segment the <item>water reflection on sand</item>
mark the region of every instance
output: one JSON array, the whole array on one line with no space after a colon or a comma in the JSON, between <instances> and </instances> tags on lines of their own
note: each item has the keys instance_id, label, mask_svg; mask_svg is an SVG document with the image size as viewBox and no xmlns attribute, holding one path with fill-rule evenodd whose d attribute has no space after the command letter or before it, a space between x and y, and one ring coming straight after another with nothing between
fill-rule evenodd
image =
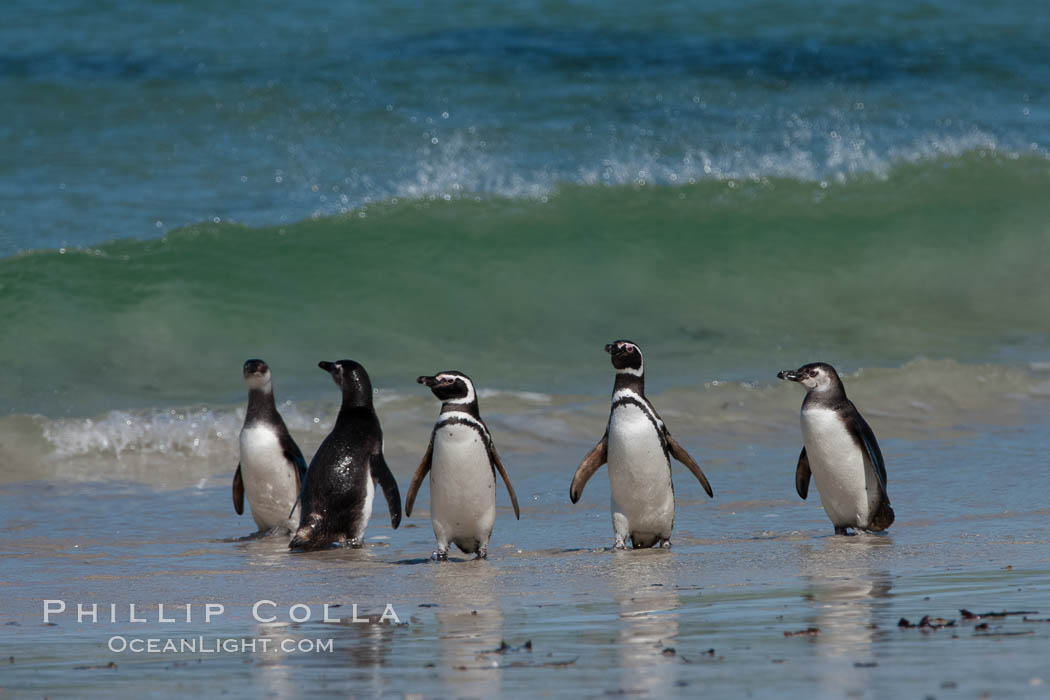
<instances>
[{"instance_id":1,"label":"water reflection on sand","mask_svg":"<svg viewBox=\"0 0 1050 700\"><path fill-rule=\"evenodd\" d=\"M880 554L893 545L890 537L861 534L853 537L833 536L815 544L801 545L800 575L804 583L803 598L811 607L810 627L820 631L814 635L812 649L816 668L820 669L819 685L830 692L860 693L871 684L871 680L879 671L879 611L889 607L892 594L892 576L880 563Z\"/></svg>"},{"instance_id":2,"label":"water reflection on sand","mask_svg":"<svg viewBox=\"0 0 1050 700\"><path fill-rule=\"evenodd\" d=\"M486 560L466 562L454 562L432 565L428 579L433 598L437 604L435 615L438 626L439 657L434 660L445 694L456 697L496 697L499 693L502 676L499 650L504 638L504 619L499 597L499 573L497 568Z\"/></svg>"},{"instance_id":3,"label":"water reflection on sand","mask_svg":"<svg viewBox=\"0 0 1050 700\"><path fill-rule=\"evenodd\" d=\"M671 551L652 550L645 552L616 552L614 561L608 571L609 589L619 606L618 650L621 688L632 693L639 692L658 697L672 693L678 678L675 647L679 629L679 598L675 576L675 554Z\"/></svg>"}]
</instances>

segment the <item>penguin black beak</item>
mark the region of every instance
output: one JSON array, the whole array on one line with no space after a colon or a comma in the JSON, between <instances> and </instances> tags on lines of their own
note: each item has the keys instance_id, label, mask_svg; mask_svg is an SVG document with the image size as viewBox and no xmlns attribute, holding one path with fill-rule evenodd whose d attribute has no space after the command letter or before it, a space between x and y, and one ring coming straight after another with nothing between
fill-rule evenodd
<instances>
[{"instance_id":1,"label":"penguin black beak","mask_svg":"<svg viewBox=\"0 0 1050 700\"><path fill-rule=\"evenodd\" d=\"M785 370L778 373L777 378L792 381L800 381L801 377L797 371L791 370Z\"/></svg>"},{"instance_id":2,"label":"penguin black beak","mask_svg":"<svg viewBox=\"0 0 1050 700\"><path fill-rule=\"evenodd\" d=\"M318 363L319 368L320 368L331 374L336 370L336 366L333 362L322 361Z\"/></svg>"},{"instance_id":3,"label":"penguin black beak","mask_svg":"<svg viewBox=\"0 0 1050 700\"><path fill-rule=\"evenodd\" d=\"M618 354L621 349L614 343L609 343L611 344L606 344L604 349L608 353L612 355Z\"/></svg>"},{"instance_id":4,"label":"penguin black beak","mask_svg":"<svg viewBox=\"0 0 1050 700\"><path fill-rule=\"evenodd\" d=\"M419 376L417 379L417 383L422 384L428 387L434 387L437 383L436 377L432 376Z\"/></svg>"}]
</instances>

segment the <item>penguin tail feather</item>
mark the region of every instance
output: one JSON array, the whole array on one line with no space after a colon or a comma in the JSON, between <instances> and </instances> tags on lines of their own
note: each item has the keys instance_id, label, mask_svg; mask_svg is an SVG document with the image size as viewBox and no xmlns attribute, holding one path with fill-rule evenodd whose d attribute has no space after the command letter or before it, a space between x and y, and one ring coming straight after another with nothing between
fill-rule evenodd
<instances>
[{"instance_id":1,"label":"penguin tail feather","mask_svg":"<svg viewBox=\"0 0 1050 700\"><path fill-rule=\"evenodd\" d=\"M888 499L883 500L871 521L870 530L875 531L884 531L895 521L895 514Z\"/></svg>"}]
</instances>

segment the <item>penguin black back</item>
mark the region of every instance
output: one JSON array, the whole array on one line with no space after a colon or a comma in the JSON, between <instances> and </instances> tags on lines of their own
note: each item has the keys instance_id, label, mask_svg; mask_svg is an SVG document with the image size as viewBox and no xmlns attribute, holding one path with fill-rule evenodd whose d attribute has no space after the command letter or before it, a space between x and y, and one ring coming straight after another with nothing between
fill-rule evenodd
<instances>
[{"instance_id":1,"label":"penguin black back","mask_svg":"<svg viewBox=\"0 0 1050 700\"><path fill-rule=\"evenodd\" d=\"M807 498L811 476L816 480L822 503L838 534L845 534L850 527L882 532L896 519L886 490L887 476L884 459L873 431L852 402L848 399L840 377L834 367L821 361L804 365L796 370L785 370L778 373L778 378L801 383L807 391L802 407L801 416L804 446L797 461L795 480L796 490L801 498Z\"/></svg>"},{"instance_id":2,"label":"penguin black back","mask_svg":"<svg viewBox=\"0 0 1050 700\"><path fill-rule=\"evenodd\" d=\"M372 410L373 404L373 391L369 376L362 365L352 360L341 360L335 363L325 361L319 362L318 366L329 373L336 385L342 389L342 407L366 407Z\"/></svg>"},{"instance_id":3,"label":"penguin black back","mask_svg":"<svg viewBox=\"0 0 1050 700\"><path fill-rule=\"evenodd\" d=\"M397 485L384 459L382 430L373 406L371 382L363 366L351 360L341 360L337 362L320 362L319 367L328 372L342 391L341 407L332 431L321 444L311 462L302 494L302 504L299 528L290 544L290 548L313 549L327 546L333 542L349 542L353 547L361 546L362 538L370 516L375 485L382 487L390 511L392 527L397 528L401 517L400 496Z\"/></svg>"}]
</instances>

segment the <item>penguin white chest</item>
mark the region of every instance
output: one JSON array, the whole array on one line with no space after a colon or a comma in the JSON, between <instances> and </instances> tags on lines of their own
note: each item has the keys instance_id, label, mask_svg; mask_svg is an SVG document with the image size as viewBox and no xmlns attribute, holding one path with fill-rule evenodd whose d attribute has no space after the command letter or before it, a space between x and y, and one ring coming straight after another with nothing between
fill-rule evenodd
<instances>
[{"instance_id":1,"label":"penguin white chest","mask_svg":"<svg viewBox=\"0 0 1050 700\"><path fill-rule=\"evenodd\" d=\"M863 448L856 443L839 414L835 411L819 408L802 410L801 421L803 439L812 475L821 498L822 505L835 526L867 527L877 494L869 494Z\"/></svg>"},{"instance_id":2,"label":"penguin white chest","mask_svg":"<svg viewBox=\"0 0 1050 700\"><path fill-rule=\"evenodd\" d=\"M432 524L439 543L478 541L486 544L493 528L495 516L495 480L485 441L478 429L470 425L451 423L435 428L430 478Z\"/></svg>"},{"instance_id":3,"label":"penguin white chest","mask_svg":"<svg viewBox=\"0 0 1050 700\"><path fill-rule=\"evenodd\" d=\"M614 527L620 535L620 528L626 526L628 535L649 534L669 537L674 517L674 500L669 463L656 426L647 413L639 405L628 403L617 407L610 416L607 449L607 457L610 480Z\"/></svg>"},{"instance_id":4,"label":"penguin white chest","mask_svg":"<svg viewBox=\"0 0 1050 700\"><path fill-rule=\"evenodd\" d=\"M242 480L253 518L260 529L269 529L277 526L294 528L298 520L298 507L290 519L289 514L297 497L295 471L284 456L277 433L266 426L252 426L242 430L240 436L240 456Z\"/></svg>"}]
</instances>

